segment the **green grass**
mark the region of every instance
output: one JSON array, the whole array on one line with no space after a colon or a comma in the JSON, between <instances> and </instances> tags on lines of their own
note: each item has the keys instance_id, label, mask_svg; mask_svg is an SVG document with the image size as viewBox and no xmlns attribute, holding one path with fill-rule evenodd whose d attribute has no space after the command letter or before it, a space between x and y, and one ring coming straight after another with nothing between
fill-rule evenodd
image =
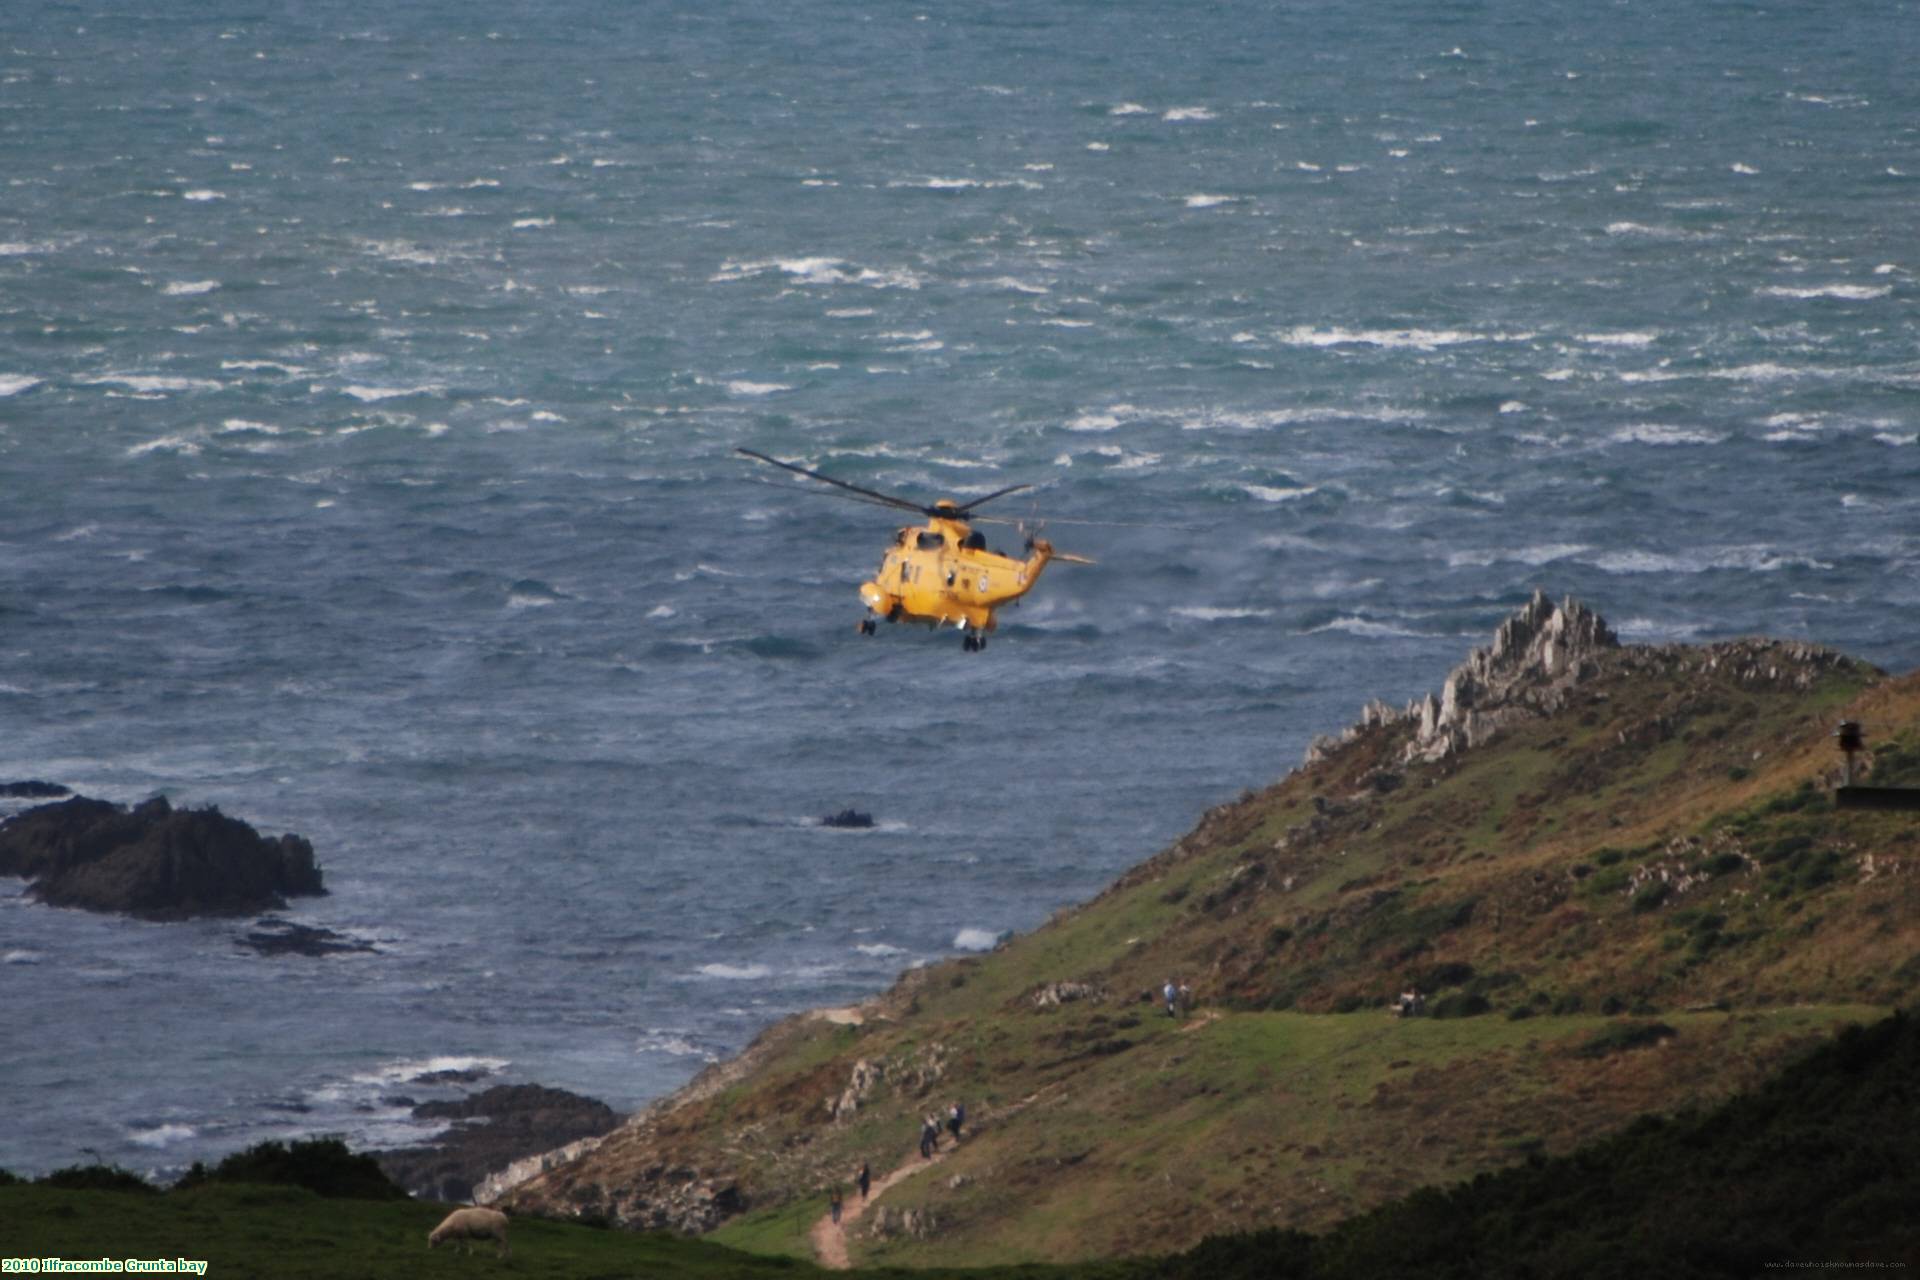
<instances>
[{"instance_id":1,"label":"green grass","mask_svg":"<svg viewBox=\"0 0 1920 1280\"><path fill-rule=\"evenodd\" d=\"M743 1215L703 1238L713 1243L759 1255L791 1258L811 1262L813 1255L809 1232L812 1226L826 1210L825 1197L802 1197L784 1205Z\"/></svg>"},{"instance_id":2,"label":"green grass","mask_svg":"<svg viewBox=\"0 0 1920 1280\"><path fill-rule=\"evenodd\" d=\"M224 1183L161 1195L62 1190L21 1183L0 1188L0 1252L10 1257L199 1259L209 1263L207 1276L225 1280L251 1276L295 1280L365 1276L470 1277L477 1273L510 1277L642 1276L700 1278L815 1275L818 1269L789 1259L756 1257L706 1242L517 1218L509 1230L513 1256L497 1260L489 1245L468 1258L448 1245L429 1251L426 1236L448 1211L447 1206L418 1203L327 1200L299 1188Z\"/></svg>"}]
</instances>

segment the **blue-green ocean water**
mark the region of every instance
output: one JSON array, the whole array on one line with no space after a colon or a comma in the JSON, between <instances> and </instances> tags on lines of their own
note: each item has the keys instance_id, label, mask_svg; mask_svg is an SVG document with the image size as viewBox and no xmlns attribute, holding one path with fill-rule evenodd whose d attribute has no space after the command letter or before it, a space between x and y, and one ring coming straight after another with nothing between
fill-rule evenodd
<instances>
[{"instance_id":1,"label":"blue-green ocean water","mask_svg":"<svg viewBox=\"0 0 1920 1280\"><path fill-rule=\"evenodd\" d=\"M1018 3L105 3L0 7L0 778L43 777L122 801L160 792L314 840L333 892L292 915L378 942L379 954L320 961L240 953L233 923L147 924L46 909L0 885L0 1166L33 1173L95 1153L157 1172L268 1137L339 1131L368 1146L413 1133L393 1098L424 1065L468 1064L637 1105L794 1008L859 999L911 965L1036 925L1185 830L1203 807L1275 779L1372 697L1423 693L1536 586L1581 596L1636 642L1768 633L1828 642L1896 670L1914 666L1920 583L1920 96L1914 3ZM893 530L887 513L759 485L735 444L927 499L1036 483L998 506L1100 565L1055 569L981 656L920 630L858 638L855 589ZM811 822L849 804L875 813L877 831L835 834Z\"/></svg>"}]
</instances>

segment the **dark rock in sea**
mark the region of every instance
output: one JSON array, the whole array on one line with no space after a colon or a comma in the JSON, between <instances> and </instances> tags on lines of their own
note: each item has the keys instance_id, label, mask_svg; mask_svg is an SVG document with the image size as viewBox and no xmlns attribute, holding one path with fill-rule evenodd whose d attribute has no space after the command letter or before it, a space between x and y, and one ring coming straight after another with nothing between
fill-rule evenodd
<instances>
[{"instance_id":1,"label":"dark rock in sea","mask_svg":"<svg viewBox=\"0 0 1920 1280\"><path fill-rule=\"evenodd\" d=\"M875 825L871 815L850 808L846 808L834 814L829 815L821 819L821 824L826 827L840 829L869 829Z\"/></svg>"},{"instance_id":2,"label":"dark rock in sea","mask_svg":"<svg viewBox=\"0 0 1920 1280\"><path fill-rule=\"evenodd\" d=\"M453 1068L423 1072L410 1078L410 1083L430 1085L455 1085L476 1083L489 1074L486 1068Z\"/></svg>"},{"instance_id":3,"label":"dark rock in sea","mask_svg":"<svg viewBox=\"0 0 1920 1280\"><path fill-rule=\"evenodd\" d=\"M72 795L71 790L63 785L34 780L27 780L0 784L0 798L54 799Z\"/></svg>"},{"instance_id":4,"label":"dark rock in sea","mask_svg":"<svg viewBox=\"0 0 1920 1280\"><path fill-rule=\"evenodd\" d=\"M235 937L239 945L266 955L294 954L317 957L346 953L373 953L378 951L372 943L346 936L327 928L302 924L277 917L262 917L249 931Z\"/></svg>"},{"instance_id":5,"label":"dark rock in sea","mask_svg":"<svg viewBox=\"0 0 1920 1280\"><path fill-rule=\"evenodd\" d=\"M475 1188L488 1174L521 1160L579 1140L603 1135L618 1126L621 1118L604 1103L565 1091L536 1085L499 1085L465 1099L423 1103L412 1108L415 1118L456 1121L452 1129L428 1146L372 1153L388 1175L418 1197L453 1202L470 1202Z\"/></svg>"},{"instance_id":6,"label":"dark rock in sea","mask_svg":"<svg viewBox=\"0 0 1920 1280\"><path fill-rule=\"evenodd\" d=\"M286 907L286 895L325 894L310 843L298 836L262 837L253 828L212 808L174 810L163 796L129 809L103 801L78 796L65 801L33 807L0 822L0 874L31 879L29 894L49 904L163 920L205 916L249 915Z\"/></svg>"}]
</instances>

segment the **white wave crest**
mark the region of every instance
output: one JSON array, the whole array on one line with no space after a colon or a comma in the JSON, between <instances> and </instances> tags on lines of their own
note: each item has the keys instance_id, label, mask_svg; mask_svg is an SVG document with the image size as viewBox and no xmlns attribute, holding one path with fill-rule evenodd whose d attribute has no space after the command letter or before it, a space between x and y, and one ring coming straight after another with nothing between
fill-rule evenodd
<instances>
[{"instance_id":1,"label":"white wave crest","mask_svg":"<svg viewBox=\"0 0 1920 1280\"><path fill-rule=\"evenodd\" d=\"M1192 194L1185 197L1183 201L1185 207L1193 209L1203 209L1217 207L1235 202L1238 197L1214 194Z\"/></svg>"},{"instance_id":2,"label":"white wave crest","mask_svg":"<svg viewBox=\"0 0 1920 1280\"><path fill-rule=\"evenodd\" d=\"M187 1124L167 1123L148 1128L130 1130L127 1135L130 1141L141 1146L158 1149L195 1137L197 1131Z\"/></svg>"},{"instance_id":3,"label":"white wave crest","mask_svg":"<svg viewBox=\"0 0 1920 1280\"><path fill-rule=\"evenodd\" d=\"M1448 553L1447 560L1450 567L1487 567L1497 563L1516 563L1539 566L1582 554L1591 549L1585 544L1545 544L1539 546L1499 549L1465 550Z\"/></svg>"},{"instance_id":4,"label":"white wave crest","mask_svg":"<svg viewBox=\"0 0 1920 1280\"><path fill-rule=\"evenodd\" d=\"M365 404L418 395L438 395L446 389L438 383L407 387L386 387L367 385L351 385L341 388L343 393Z\"/></svg>"},{"instance_id":5,"label":"white wave crest","mask_svg":"<svg viewBox=\"0 0 1920 1280\"><path fill-rule=\"evenodd\" d=\"M110 374L81 379L84 384L121 386L133 392L143 394L157 394L173 392L214 391L222 389L224 384L216 380L176 376L123 374Z\"/></svg>"},{"instance_id":6,"label":"white wave crest","mask_svg":"<svg viewBox=\"0 0 1920 1280\"><path fill-rule=\"evenodd\" d=\"M1162 120L1170 122L1202 122L1214 120L1216 116L1212 109L1202 106L1173 107L1162 114Z\"/></svg>"},{"instance_id":7,"label":"white wave crest","mask_svg":"<svg viewBox=\"0 0 1920 1280\"><path fill-rule=\"evenodd\" d=\"M41 384L41 378L25 375L12 375L0 374L0 398L14 396Z\"/></svg>"},{"instance_id":8,"label":"white wave crest","mask_svg":"<svg viewBox=\"0 0 1920 1280\"><path fill-rule=\"evenodd\" d=\"M1864 285L1830 284L1828 285L1799 287L1789 286L1771 286L1758 290L1761 296L1797 299L1803 300L1821 298L1854 301L1866 301L1885 297L1892 293L1892 287L1887 285L1868 286Z\"/></svg>"},{"instance_id":9,"label":"white wave crest","mask_svg":"<svg viewBox=\"0 0 1920 1280\"><path fill-rule=\"evenodd\" d=\"M1419 636L1418 632L1384 623L1357 617L1340 617L1318 627L1310 628L1307 634L1318 634L1328 632L1341 632L1367 638L1401 638Z\"/></svg>"},{"instance_id":10,"label":"white wave crest","mask_svg":"<svg viewBox=\"0 0 1920 1280\"><path fill-rule=\"evenodd\" d=\"M1725 434L1697 428L1688 428L1649 423L1625 426L1614 431L1610 438L1615 442L1644 444L1657 446L1710 445L1722 443L1728 438Z\"/></svg>"},{"instance_id":11,"label":"white wave crest","mask_svg":"<svg viewBox=\"0 0 1920 1280\"><path fill-rule=\"evenodd\" d=\"M1593 557L1590 562L1604 572L1624 575L1649 573L1694 574L1716 571L1774 572L1786 568L1805 568L1823 571L1832 570L1831 564L1806 555L1783 553L1764 545L1746 545L1689 553L1669 553L1635 550L1609 552Z\"/></svg>"},{"instance_id":12,"label":"white wave crest","mask_svg":"<svg viewBox=\"0 0 1920 1280\"><path fill-rule=\"evenodd\" d=\"M762 383L745 380L733 380L725 384L728 392L735 395L751 397L758 397L793 390L791 384L777 383Z\"/></svg>"},{"instance_id":13,"label":"white wave crest","mask_svg":"<svg viewBox=\"0 0 1920 1280\"><path fill-rule=\"evenodd\" d=\"M1286 502L1309 496L1318 491L1318 486L1303 486L1287 488L1260 485L1248 483L1240 483L1237 487L1259 501L1271 503Z\"/></svg>"},{"instance_id":14,"label":"white wave crest","mask_svg":"<svg viewBox=\"0 0 1920 1280\"><path fill-rule=\"evenodd\" d=\"M1000 933L976 927L964 927L957 932L951 944L955 950L978 952L990 951L998 945L1004 935Z\"/></svg>"},{"instance_id":15,"label":"white wave crest","mask_svg":"<svg viewBox=\"0 0 1920 1280\"><path fill-rule=\"evenodd\" d=\"M202 281L186 281L169 283L163 288L163 293L168 296L198 296L217 290L222 286L218 280L204 280Z\"/></svg>"},{"instance_id":16,"label":"white wave crest","mask_svg":"<svg viewBox=\"0 0 1920 1280\"><path fill-rule=\"evenodd\" d=\"M905 269L850 268L844 259L816 256L812 257L742 261L726 260L708 282L721 283L750 279L772 272L786 275L805 285L830 285L853 284L876 288L898 288L916 290L920 285L920 277Z\"/></svg>"},{"instance_id":17,"label":"white wave crest","mask_svg":"<svg viewBox=\"0 0 1920 1280\"><path fill-rule=\"evenodd\" d=\"M712 978L731 981L751 981L765 979L772 976L772 969L762 964L733 965L722 963L715 963L701 966L697 973Z\"/></svg>"},{"instance_id":18,"label":"white wave crest","mask_svg":"<svg viewBox=\"0 0 1920 1280\"><path fill-rule=\"evenodd\" d=\"M718 1055L694 1042L680 1032L653 1029L645 1033L635 1045L635 1051L643 1053L661 1053L677 1057L695 1057L707 1062L718 1062Z\"/></svg>"},{"instance_id":19,"label":"white wave crest","mask_svg":"<svg viewBox=\"0 0 1920 1280\"><path fill-rule=\"evenodd\" d=\"M1356 345L1396 349L1432 350L1444 347L1487 342L1525 342L1536 336L1532 333L1479 333L1461 330L1400 329L1396 330L1351 330L1341 327L1323 328L1301 325L1278 334L1280 341L1288 345L1306 347L1328 347Z\"/></svg>"},{"instance_id":20,"label":"white wave crest","mask_svg":"<svg viewBox=\"0 0 1920 1280\"><path fill-rule=\"evenodd\" d=\"M1175 606L1168 611L1173 615L1208 622L1267 618L1273 616L1273 609L1246 607Z\"/></svg>"}]
</instances>

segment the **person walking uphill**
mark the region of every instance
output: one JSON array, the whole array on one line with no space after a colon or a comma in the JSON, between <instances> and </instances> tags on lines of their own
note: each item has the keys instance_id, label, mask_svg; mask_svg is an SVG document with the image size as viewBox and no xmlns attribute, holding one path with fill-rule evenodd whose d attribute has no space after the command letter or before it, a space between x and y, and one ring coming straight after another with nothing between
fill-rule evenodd
<instances>
[{"instance_id":1,"label":"person walking uphill","mask_svg":"<svg viewBox=\"0 0 1920 1280\"><path fill-rule=\"evenodd\" d=\"M868 1199L871 1182L870 1164L864 1160L858 1172L857 1181L863 1203Z\"/></svg>"},{"instance_id":2,"label":"person walking uphill","mask_svg":"<svg viewBox=\"0 0 1920 1280\"><path fill-rule=\"evenodd\" d=\"M830 1191L830 1211L832 1222L837 1225L841 1220L843 1203L840 1188L836 1185Z\"/></svg>"},{"instance_id":3,"label":"person walking uphill","mask_svg":"<svg viewBox=\"0 0 1920 1280\"><path fill-rule=\"evenodd\" d=\"M931 1159L934 1151L937 1147L939 1126L935 1118L931 1115L924 1116L920 1139L920 1150L924 1159Z\"/></svg>"},{"instance_id":4,"label":"person walking uphill","mask_svg":"<svg viewBox=\"0 0 1920 1280\"><path fill-rule=\"evenodd\" d=\"M1167 1015L1172 1018L1177 1016L1178 987L1174 979L1169 978L1163 989L1163 993Z\"/></svg>"},{"instance_id":5,"label":"person walking uphill","mask_svg":"<svg viewBox=\"0 0 1920 1280\"><path fill-rule=\"evenodd\" d=\"M948 1123L948 1128L956 1146L960 1139L962 1126L964 1122L965 1112L964 1106L960 1102L956 1101L950 1104Z\"/></svg>"}]
</instances>

